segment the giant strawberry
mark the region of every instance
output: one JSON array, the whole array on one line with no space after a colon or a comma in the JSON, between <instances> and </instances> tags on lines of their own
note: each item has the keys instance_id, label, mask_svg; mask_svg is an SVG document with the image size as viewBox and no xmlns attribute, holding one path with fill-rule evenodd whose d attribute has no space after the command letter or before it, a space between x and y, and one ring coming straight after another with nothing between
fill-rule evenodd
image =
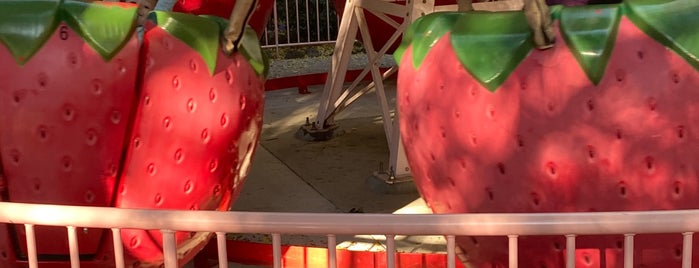
<instances>
[{"instance_id":1,"label":"giant strawberry","mask_svg":"<svg viewBox=\"0 0 699 268\"><path fill-rule=\"evenodd\" d=\"M699 156L699 110L696 105L699 101L699 30L699 2L692 0L627 0L624 4L553 9L558 39L554 48L541 51L532 48L531 35L522 12L488 13L444 13L425 16L411 26L397 55L399 60L398 97L401 133L414 177L422 195L436 213L473 212L551 212L657 210L699 208L699 167L695 161ZM678 267L681 257L681 235L637 235L635 263L643 267ZM577 263L580 267L622 267L623 235L610 236L583 236L578 238ZM521 237L520 242L520 267L564 267L565 237ZM503 267L507 265L507 238L477 237L460 237L457 242L465 252L468 263L474 267ZM694 255L694 266L699 265L699 255Z\"/></svg>"},{"instance_id":2,"label":"giant strawberry","mask_svg":"<svg viewBox=\"0 0 699 268\"><path fill-rule=\"evenodd\" d=\"M79 2L13 0L0 2L0 52L0 151L4 184L2 197L4 201L95 206L111 206L115 197L114 193L118 182L117 176L134 99L138 60L138 44L133 32L134 6L118 4L89 5ZM0 266L7 267L17 258L26 255L26 249L23 226L11 227L3 223L0 233ZM42 256L64 256L69 253L65 244L53 242L65 240L67 236L64 228L37 227L37 251ZM100 244L110 238L109 233L95 228L78 232L80 253L96 261L112 257Z\"/></svg>"},{"instance_id":3,"label":"giant strawberry","mask_svg":"<svg viewBox=\"0 0 699 268\"><path fill-rule=\"evenodd\" d=\"M154 12L152 19L158 24L146 31L142 55L142 79L139 103L116 203L117 207L136 208L211 210L228 210L240 191L259 137L263 104L263 74L265 66L255 32L248 28L243 39L240 52L227 57L218 47L223 26L222 19L175 13ZM161 250L162 237L159 231L146 232L133 230L123 232L126 249L142 261L158 263L162 259ZM182 254L197 253L192 248L201 246L208 234L178 233L178 245Z\"/></svg>"},{"instance_id":4,"label":"giant strawberry","mask_svg":"<svg viewBox=\"0 0 699 268\"><path fill-rule=\"evenodd\" d=\"M219 52L219 35L225 21L191 15L157 13L153 19L158 23L146 31L144 45L140 46L135 34L136 9L134 5L69 1L27 0L8 0L0 2L0 75L0 187L2 201L163 209L228 209L240 190L257 143L261 121L263 84L265 65L255 33L248 29L243 37L239 51L229 56ZM84 266L103 267L112 265L111 234L102 230L84 229L77 233ZM159 245L160 234L126 230L122 233L130 264L159 265L162 261ZM40 262L50 264L64 264L68 254L65 228L36 227ZM0 232L0 267L17 267L27 255L23 226L2 225ZM195 239L185 239L188 234L178 234L181 262L187 261L205 241L207 234L193 234Z\"/></svg>"}]
</instances>

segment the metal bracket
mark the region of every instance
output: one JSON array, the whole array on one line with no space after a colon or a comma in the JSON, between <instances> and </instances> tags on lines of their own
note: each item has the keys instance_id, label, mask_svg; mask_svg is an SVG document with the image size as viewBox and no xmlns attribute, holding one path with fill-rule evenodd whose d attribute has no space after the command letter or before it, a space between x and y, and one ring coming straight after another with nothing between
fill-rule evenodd
<instances>
[{"instance_id":1,"label":"metal bracket","mask_svg":"<svg viewBox=\"0 0 699 268\"><path fill-rule=\"evenodd\" d=\"M383 170L383 164L381 164L378 171L375 171L372 176L367 179L368 186L375 192L387 194L395 194L416 193L417 189L413 181L412 176L396 176L396 173L392 166L389 166L389 170Z\"/></svg>"},{"instance_id":2,"label":"metal bracket","mask_svg":"<svg viewBox=\"0 0 699 268\"><path fill-rule=\"evenodd\" d=\"M314 122L310 122L309 118L306 118L306 123L297 130L296 134L295 134L297 138L308 141L326 141L331 139L337 135L343 134L341 133L345 132L340 130L338 125L326 125L321 128Z\"/></svg>"}]
</instances>

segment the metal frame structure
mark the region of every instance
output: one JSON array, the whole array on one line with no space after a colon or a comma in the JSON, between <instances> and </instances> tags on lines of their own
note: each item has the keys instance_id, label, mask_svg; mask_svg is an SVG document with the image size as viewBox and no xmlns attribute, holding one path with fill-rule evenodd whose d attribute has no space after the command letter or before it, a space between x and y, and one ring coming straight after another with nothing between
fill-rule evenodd
<instances>
[{"instance_id":1,"label":"metal frame structure","mask_svg":"<svg viewBox=\"0 0 699 268\"><path fill-rule=\"evenodd\" d=\"M397 65L383 72L379 68L379 61L394 43L398 42L400 37L413 20L417 18L414 14L424 14L434 11L434 0L422 1L409 0L404 4L391 1L359 0L347 0L343 13L332 59L332 66L328 73L328 79L325 84L316 118L313 123L302 126L302 130L318 140L332 138L332 132L337 128L335 116L364 94L375 90L383 121L384 130L390 153L388 171L378 171L375 175L388 183L392 183L410 180L410 170L402 145L398 125L398 114L390 111L394 109L389 104L384 88L383 80L397 72ZM360 33L368 59L367 65L349 87L344 88L345 76L348 70L348 65L354 43L357 38ZM370 29L365 16L365 11L370 12L395 29L388 42L378 49L373 47ZM373 81L364 87L359 87L361 81L369 73ZM403 18L401 23L393 19L388 15ZM454 5L451 9L457 9Z\"/></svg>"},{"instance_id":2,"label":"metal frame structure","mask_svg":"<svg viewBox=\"0 0 699 268\"><path fill-rule=\"evenodd\" d=\"M383 80L397 72L397 65L384 72L379 71L379 61L396 42L411 23L418 18L427 14L440 11L454 11L458 8L456 3L448 5L437 5L434 0L406 0L405 4L387 0L347 0L343 13L332 59L332 65L322 94L319 108L315 119L312 123L302 126L301 130L318 140L328 139L332 137L332 132L338 127L335 121L335 116L341 112L362 95L375 90L382 116L384 129L390 152L388 170L384 172L380 171L374 174L389 184L411 180L410 171L404 151L398 126L398 114L388 102L384 88ZM360 33L369 61L357 79L345 88L344 83L354 42ZM364 11L370 12L395 29L387 43L381 48L374 48L371 37L371 28L367 23ZM474 10L487 10L492 11L521 9L523 1L512 0L508 1L473 3ZM361 81L367 74L371 74L372 82L364 87L359 87ZM388 16L402 17L403 21L399 23Z\"/></svg>"},{"instance_id":3,"label":"metal frame structure","mask_svg":"<svg viewBox=\"0 0 699 268\"><path fill-rule=\"evenodd\" d=\"M566 268L575 267L576 236L620 234L624 236L624 268L634 267L634 235L641 234L675 233L683 235L682 256L682 268L691 268L693 233L699 229L699 210L686 210L615 212L470 214L402 214L285 213L212 211L124 209L116 208L49 205L0 202L0 223L24 224L27 236L29 268L38 268L34 225L66 226L72 267L79 267L79 247L76 235L77 228L100 228L111 229L114 235L115 263L117 268L124 268L123 245L119 234L121 229L161 230L163 237L164 268L177 268L175 231L211 232L216 234L219 258L219 267L228 267L226 240L226 233L263 233L272 235L274 268L282 267L281 234L309 234L326 235L328 240L328 267L336 268L336 234L384 234L387 239L386 260L389 268L395 267L395 235L445 235L447 242L447 267L456 267L455 236L507 236L509 243L508 260L510 268L518 268L518 237L533 235L558 235L566 237Z\"/></svg>"}]
</instances>

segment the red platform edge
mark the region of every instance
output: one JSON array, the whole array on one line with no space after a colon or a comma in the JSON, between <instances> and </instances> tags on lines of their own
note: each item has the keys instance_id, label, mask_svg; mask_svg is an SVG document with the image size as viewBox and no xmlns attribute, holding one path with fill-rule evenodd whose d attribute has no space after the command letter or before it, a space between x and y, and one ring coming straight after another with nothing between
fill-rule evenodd
<instances>
[{"instance_id":1,"label":"red platform edge","mask_svg":"<svg viewBox=\"0 0 699 268\"><path fill-rule=\"evenodd\" d=\"M233 240L227 240L227 257L229 262L248 265L273 266L273 249L271 244ZM328 263L328 249L324 248L301 246L283 245L281 249L282 255L282 266L286 268L301 268L326 267ZM373 268L386 267L386 252L352 251L338 248L336 258L338 268ZM442 253L407 253L397 252L395 259L395 268L438 268L447 267L447 255ZM218 262L217 243L213 238L194 259L195 267L202 268L215 266ZM464 267L457 259L456 267Z\"/></svg>"},{"instance_id":2,"label":"red platform edge","mask_svg":"<svg viewBox=\"0 0 699 268\"><path fill-rule=\"evenodd\" d=\"M308 87L309 86L325 84L328 76L328 73L314 73L312 74L308 74L293 76L268 79L265 84L265 90L268 91L293 88L298 88L299 94L309 94ZM362 70L348 70L345 77L345 82L352 82L360 75ZM371 75L365 75L361 81L367 81L371 80ZM390 68L379 68L382 73L386 72ZM388 77L388 79L396 79L396 73Z\"/></svg>"}]
</instances>

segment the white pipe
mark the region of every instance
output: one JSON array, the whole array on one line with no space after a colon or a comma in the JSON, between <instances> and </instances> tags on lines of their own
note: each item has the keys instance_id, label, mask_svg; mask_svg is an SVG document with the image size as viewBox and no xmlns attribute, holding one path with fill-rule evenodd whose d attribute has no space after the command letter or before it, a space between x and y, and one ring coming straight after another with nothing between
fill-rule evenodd
<instances>
[{"instance_id":1,"label":"white pipe","mask_svg":"<svg viewBox=\"0 0 699 268\"><path fill-rule=\"evenodd\" d=\"M666 233L681 233L691 230L699 230L699 210L677 210L659 211L562 213L443 214L439 215L427 214L356 214L334 213L292 213L168 210L130 209L31 204L0 202L0 222L20 224L29 224L56 226L82 226L88 228L112 228L116 226L123 229L159 229L209 232L214 231L230 233L292 233L326 235L387 233L407 235L433 235L450 234L458 236L473 235L489 236L516 233L520 235L613 234Z\"/></svg>"},{"instance_id":2,"label":"white pipe","mask_svg":"<svg viewBox=\"0 0 699 268\"><path fill-rule=\"evenodd\" d=\"M79 248L76 230L76 226L67 226L68 237L71 268L79 268L80 266L79 252Z\"/></svg>"},{"instance_id":3,"label":"white pipe","mask_svg":"<svg viewBox=\"0 0 699 268\"><path fill-rule=\"evenodd\" d=\"M36 247L36 239L34 229L34 225L32 224L24 224L25 228L26 239L27 245L27 250L29 266L31 268L38 268L38 259ZM7 222L10 223L12 222Z\"/></svg>"},{"instance_id":4,"label":"white pipe","mask_svg":"<svg viewBox=\"0 0 699 268\"><path fill-rule=\"evenodd\" d=\"M27 242L28 263L30 268L38 267L34 225L61 226L83 226L87 228L111 228L114 236L116 267L123 267L123 248L119 229L163 229L165 267L169 268L177 265L176 255L175 232L165 230L202 231L228 233L272 233L275 259L275 267L281 267L281 234L293 233L302 234L361 234L384 233L408 235L440 235L449 234L447 238L450 246L454 236L508 236L510 253L510 267L517 267L517 235L566 235L567 267L572 267L570 259L574 252L575 234L624 234L624 267L633 267L634 257L634 235L652 233L681 233L683 237L683 268L691 267L693 233L685 230L699 230L699 210L638 211L634 212L587 212L583 213L447 214L438 215L420 214L348 214L326 213L279 213L127 209L100 207L87 207L0 202L0 223L24 224ZM78 244L74 227L69 227L69 239L74 239L76 243L70 243L73 256ZM391 235L387 237L388 252L394 252L394 240Z\"/></svg>"},{"instance_id":5,"label":"white pipe","mask_svg":"<svg viewBox=\"0 0 699 268\"><path fill-rule=\"evenodd\" d=\"M282 257L281 252L281 235L278 233L274 233L276 234L272 234L273 242L273 267L276 268L281 268L281 261Z\"/></svg>"},{"instance_id":6,"label":"white pipe","mask_svg":"<svg viewBox=\"0 0 699 268\"><path fill-rule=\"evenodd\" d=\"M571 234L569 235L565 235L566 239L566 268L575 268L576 266L575 260L576 242L575 237L576 239L576 235Z\"/></svg>"},{"instance_id":7,"label":"white pipe","mask_svg":"<svg viewBox=\"0 0 699 268\"><path fill-rule=\"evenodd\" d=\"M446 248L447 246L447 268L455 268L455 261L456 256L455 251L455 236L453 235L447 235L446 237L447 243Z\"/></svg>"},{"instance_id":8,"label":"white pipe","mask_svg":"<svg viewBox=\"0 0 699 268\"><path fill-rule=\"evenodd\" d=\"M692 264L692 255L693 251L692 248L693 236L693 232L687 232L683 233L683 239L682 260L682 268L691 268Z\"/></svg>"},{"instance_id":9,"label":"white pipe","mask_svg":"<svg viewBox=\"0 0 699 268\"><path fill-rule=\"evenodd\" d=\"M113 243L115 262L116 268L125 268L124 255L123 248L123 244L121 236L120 229L118 228L111 228L112 231Z\"/></svg>"},{"instance_id":10,"label":"white pipe","mask_svg":"<svg viewBox=\"0 0 699 268\"><path fill-rule=\"evenodd\" d=\"M295 11L296 27L297 31L296 32L296 38L297 36L296 42L301 42L300 35L300 28L299 9L299 1L301 0L295 0ZM306 13L307 13L304 17L309 18L308 14L308 8L306 8Z\"/></svg>"},{"instance_id":11,"label":"white pipe","mask_svg":"<svg viewBox=\"0 0 699 268\"><path fill-rule=\"evenodd\" d=\"M221 268L228 268L227 252L226 237L226 233L222 232L216 232L217 243L218 257L219 264L218 267Z\"/></svg>"},{"instance_id":12,"label":"white pipe","mask_svg":"<svg viewBox=\"0 0 699 268\"><path fill-rule=\"evenodd\" d=\"M163 244L164 266L166 268L177 268L177 259L175 231L169 230L161 230L163 238Z\"/></svg>"},{"instance_id":13,"label":"white pipe","mask_svg":"<svg viewBox=\"0 0 699 268\"><path fill-rule=\"evenodd\" d=\"M518 266L518 235L508 235L508 239L509 251L508 249L509 256L508 261L509 259L509 268L517 268Z\"/></svg>"},{"instance_id":14,"label":"white pipe","mask_svg":"<svg viewBox=\"0 0 699 268\"><path fill-rule=\"evenodd\" d=\"M625 234L624 251L624 268L633 268L634 258L634 234Z\"/></svg>"},{"instance_id":15,"label":"white pipe","mask_svg":"<svg viewBox=\"0 0 699 268\"><path fill-rule=\"evenodd\" d=\"M387 268L394 268L395 266L395 254L396 250L395 245L395 235L386 235L386 252L387 264Z\"/></svg>"},{"instance_id":16,"label":"white pipe","mask_svg":"<svg viewBox=\"0 0 699 268\"><path fill-rule=\"evenodd\" d=\"M337 246L336 237L334 234L330 234L326 236L328 241L327 243L328 253L328 267L331 268L335 268L337 267L336 246Z\"/></svg>"}]
</instances>

